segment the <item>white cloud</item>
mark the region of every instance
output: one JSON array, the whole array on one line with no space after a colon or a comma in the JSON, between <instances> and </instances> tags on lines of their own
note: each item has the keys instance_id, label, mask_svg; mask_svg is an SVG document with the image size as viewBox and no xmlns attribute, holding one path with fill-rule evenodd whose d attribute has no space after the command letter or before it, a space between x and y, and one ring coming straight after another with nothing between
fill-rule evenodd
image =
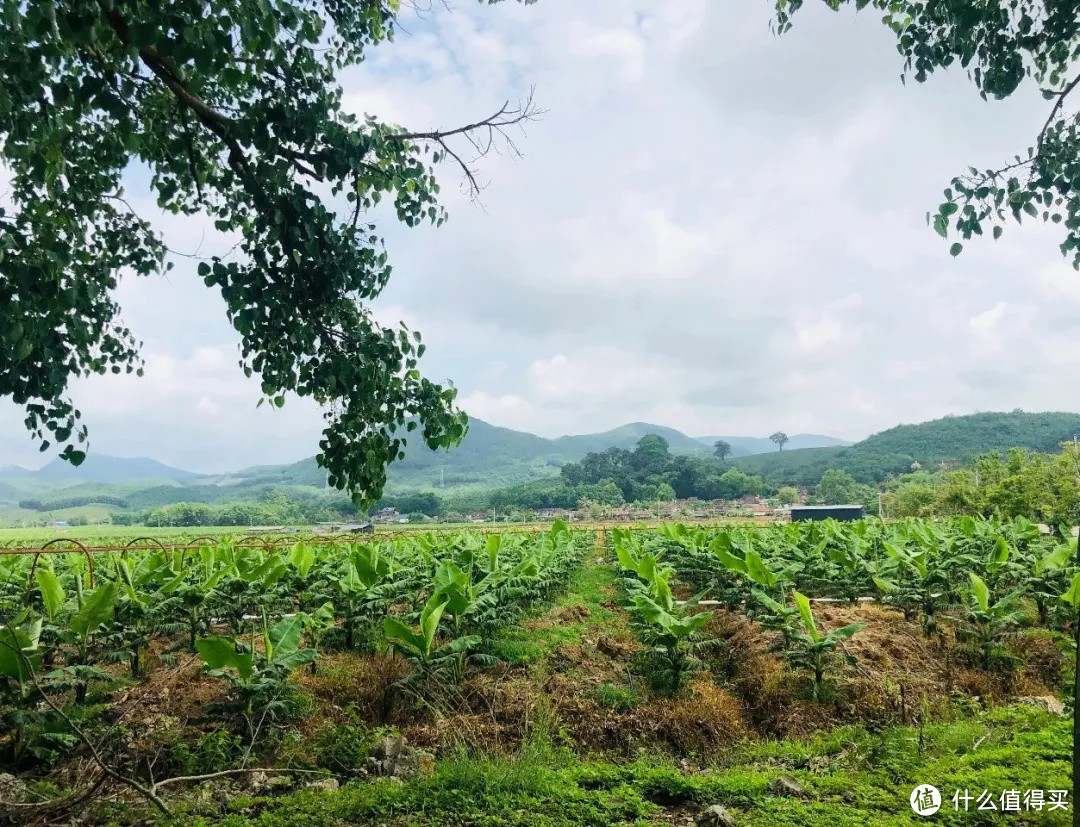
<instances>
[{"instance_id":1,"label":"white cloud","mask_svg":"<svg viewBox=\"0 0 1080 827\"><path fill-rule=\"evenodd\" d=\"M378 213L395 275L374 309L380 323L420 329L429 350L421 365L434 380L454 379L464 408L477 417L554 436L647 419L698 433L828 432L853 438L906 421L978 409L1078 409L1080 398L1072 390L1080 312L1080 278L1057 253L1058 229L1034 224L1009 228L1001 241L973 240L956 260L923 220L953 173L1006 159L1027 144L1045 117L1045 104L1034 91L997 104L981 102L961 73L947 73L924 85L900 86L894 38L872 15L837 15L808 4L793 32L777 39L767 30L771 4L599 0L573 4L464 4L417 21L343 77L345 109L421 129L470 121L522 96L533 83L545 117L514 136L525 157L494 153L477 163L487 187L477 207L460 195L460 172L448 164L440 172L451 221L440 229L405 229ZM183 259L168 280L124 279L119 292L125 320L146 343L147 377L94 380L76 389L97 450L125 455L140 451L210 469L314 454L321 423L315 407L290 400L283 410L254 409L258 385L243 379L220 297L204 288ZM160 215L142 201L177 250L224 252L235 240L217 237L207 220ZM0 463L36 457L11 406L1 411ZM134 198L146 181L132 180L127 188Z\"/></svg>"}]
</instances>

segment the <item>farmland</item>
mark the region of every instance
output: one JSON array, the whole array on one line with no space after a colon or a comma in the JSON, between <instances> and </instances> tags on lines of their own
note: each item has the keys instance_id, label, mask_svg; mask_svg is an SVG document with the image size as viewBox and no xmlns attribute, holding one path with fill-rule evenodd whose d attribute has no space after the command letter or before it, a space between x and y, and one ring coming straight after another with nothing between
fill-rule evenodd
<instances>
[{"instance_id":1,"label":"farmland","mask_svg":"<svg viewBox=\"0 0 1080 827\"><path fill-rule=\"evenodd\" d=\"M0 809L0 822L54 823L80 811L83 823L248 824L688 824L708 809L735 824L907 824L909 791L917 783L935 783L947 796L957 789L1069 789L1070 726L1058 713L1071 688L1073 620L1078 600L1074 543L1028 520L960 519L575 529L560 523L536 532L415 532L361 539L166 536L131 550L44 555L0 555L0 771L14 774L0 796L23 806ZM1037 823L1066 823L1071 811L1032 813ZM101 535L83 542L119 546L137 538Z\"/></svg>"}]
</instances>

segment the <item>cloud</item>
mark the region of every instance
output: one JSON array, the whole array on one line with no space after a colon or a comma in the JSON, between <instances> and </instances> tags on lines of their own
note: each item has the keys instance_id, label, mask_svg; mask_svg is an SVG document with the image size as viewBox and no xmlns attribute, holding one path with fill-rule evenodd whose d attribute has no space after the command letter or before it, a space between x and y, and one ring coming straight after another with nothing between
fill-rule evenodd
<instances>
[{"instance_id":1,"label":"cloud","mask_svg":"<svg viewBox=\"0 0 1080 827\"><path fill-rule=\"evenodd\" d=\"M981 346L986 347L997 348L1000 344L997 334L997 330L1008 308L1008 304L1004 302L999 302L991 308L970 318L968 323L972 333Z\"/></svg>"},{"instance_id":2,"label":"cloud","mask_svg":"<svg viewBox=\"0 0 1080 827\"><path fill-rule=\"evenodd\" d=\"M476 163L486 187L476 205L460 192L460 172L449 164L440 169L450 220L442 229L400 227L388 211L376 212L395 273L374 308L379 323L420 329L429 348L421 366L435 381L454 380L462 406L476 417L549 435L603 429L634 420L653 421L696 433L824 432L855 439L898 423L979 409L1078 409L1080 398L1073 390L1080 320L1080 277L1058 254L1059 230L1036 224L1010 227L1000 241L974 240L956 260L924 222L951 177L971 164L990 166L1027 146L1047 111L1033 89L998 103L982 102L959 71L903 87L894 37L876 18L807 5L792 32L777 38L768 29L771 4L598 0L575 4L465 4L406 21L406 30L343 76L344 108L420 130L474 120L535 90L545 118L512 134L522 158L504 146ZM77 389L96 449L119 454L142 452L207 469L297 458L314 453L322 423L317 408L291 399L283 410L254 409L259 389L236 369L235 341L219 295L205 289L187 259L166 279L124 279L118 292L125 320L146 343L147 377L88 381ZM218 237L207 220L161 215L147 196L142 204L176 249L224 252L234 241ZM35 460L17 409L0 407L0 462ZM145 193L145 180L134 176L126 189Z\"/></svg>"}]
</instances>

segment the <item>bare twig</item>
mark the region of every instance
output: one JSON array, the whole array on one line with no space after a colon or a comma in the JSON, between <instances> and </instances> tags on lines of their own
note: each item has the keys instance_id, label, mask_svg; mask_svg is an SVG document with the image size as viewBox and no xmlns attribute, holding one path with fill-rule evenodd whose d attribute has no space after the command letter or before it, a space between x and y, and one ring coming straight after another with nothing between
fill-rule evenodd
<instances>
[{"instance_id":1,"label":"bare twig","mask_svg":"<svg viewBox=\"0 0 1080 827\"><path fill-rule=\"evenodd\" d=\"M539 119L545 113L534 103L534 88L530 90L525 100L512 107L508 100L494 114L475 122L451 129L420 132L408 132L394 133L386 137L392 140L409 141L428 141L436 143L444 155L453 159L461 169L465 176L469 193L475 198L483 188L477 179L471 164L496 149L497 142L501 140L509 153L518 157L522 154L507 130L513 126L522 127L525 123ZM447 140L459 136L464 137L473 148L474 156L471 161L466 161L459 152L452 147Z\"/></svg>"}]
</instances>

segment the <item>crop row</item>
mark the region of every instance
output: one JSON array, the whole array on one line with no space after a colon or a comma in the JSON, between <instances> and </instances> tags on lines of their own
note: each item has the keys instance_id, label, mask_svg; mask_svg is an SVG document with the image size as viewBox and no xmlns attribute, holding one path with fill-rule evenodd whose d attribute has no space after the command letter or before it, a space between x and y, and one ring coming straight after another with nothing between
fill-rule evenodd
<instances>
[{"instance_id":1,"label":"crop row","mask_svg":"<svg viewBox=\"0 0 1080 827\"><path fill-rule=\"evenodd\" d=\"M14 763L47 757L73 741L50 709L42 709L41 698L66 693L81 705L94 683L115 679L118 663L136 679L143 677L151 649L168 658L184 650L198 653L209 672L227 683L231 710L253 730L258 722L274 715L290 673L328 648L367 649L386 642L415 666L404 689L422 694L432 683L455 684L467 664L490 662L490 635L563 587L588 550L591 537L559 525L540 535L507 534L483 536L466 532L450 536L418 535L380 542L316 545L300 542L281 552L233 545L227 541L206 544L192 551L111 552L94 555L94 564L79 554L0 557L0 742L10 743Z\"/></svg>"},{"instance_id":2,"label":"crop row","mask_svg":"<svg viewBox=\"0 0 1080 827\"><path fill-rule=\"evenodd\" d=\"M942 633L941 618L948 616L956 639L971 650L972 660L985 669L1009 668L1016 664L1007 644L1023 627L1044 626L1055 634L1074 629L1080 600L1080 575L1076 563L1076 541L1066 527L1051 533L1024 519L1006 520L965 517L948 521L916 519L887 523L878 519L846 524L835 521L705 529L673 524L652 533L613 530L613 544L622 573L627 602L640 636L654 654L651 671L660 687L676 693L699 662L693 655L703 641L698 633L710 617L699 605L718 605L747 616L778 635L776 645L792 666L812 675L815 696L821 693L826 672L843 665L836 654L842 643L866 625L863 621L827 631L814 618L812 598L842 602L877 601L902 609L906 619L920 621L925 636ZM693 587L698 596L676 601L673 589L680 581Z\"/></svg>"}]
</instances>

